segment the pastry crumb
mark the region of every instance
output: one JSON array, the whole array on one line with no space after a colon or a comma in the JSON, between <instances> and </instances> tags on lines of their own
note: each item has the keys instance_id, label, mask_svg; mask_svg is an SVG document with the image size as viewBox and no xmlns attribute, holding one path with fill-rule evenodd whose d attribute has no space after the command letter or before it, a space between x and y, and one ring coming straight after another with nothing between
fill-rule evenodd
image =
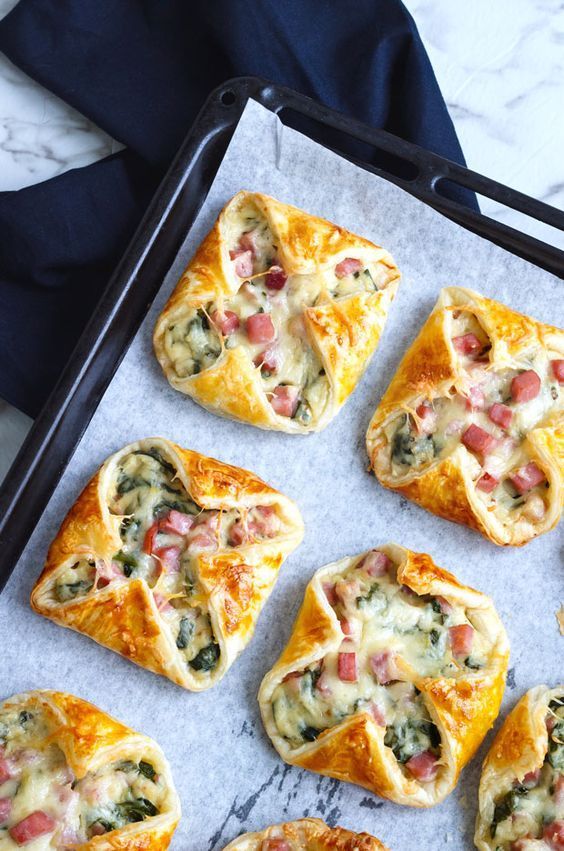
<instances>
[{"instance_id":1,"label":"pastry crumb","mask_svg":"<svg viewBox=\"0 0 564 851\"><path fill-rule=\"evenodd\" d=\"M564 603L557 612L556 617L558 622L561 635L564 635Z\"/></svg>"}]
</instances>

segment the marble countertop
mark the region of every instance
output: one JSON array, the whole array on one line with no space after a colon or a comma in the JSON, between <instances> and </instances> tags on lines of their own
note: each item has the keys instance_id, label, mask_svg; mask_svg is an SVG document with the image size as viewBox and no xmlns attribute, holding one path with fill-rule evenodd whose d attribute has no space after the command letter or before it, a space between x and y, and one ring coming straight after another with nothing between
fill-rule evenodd
<instances>
[{"instance_id":1,"label":"marble countertop","mask_svg":"<svg viewBox=\"0 0 564 851\"><path fill-rule=\"evenodd\" d=\"M480 0L464 3L453 0L403 0L416 21L458 133L469 167L556 207L564 208L564 32L564 2L558 0ZM55 176L71 168L82 167L119 149L121 144L30 79L0 54L0 190L15 190ZM0 480L6 471L32 421L0 400ZM485 198L479 200L484 213L564 248L564 235ZM0 19L16 5L17 0L0 0Z\"/></svg>"}]
</instances>

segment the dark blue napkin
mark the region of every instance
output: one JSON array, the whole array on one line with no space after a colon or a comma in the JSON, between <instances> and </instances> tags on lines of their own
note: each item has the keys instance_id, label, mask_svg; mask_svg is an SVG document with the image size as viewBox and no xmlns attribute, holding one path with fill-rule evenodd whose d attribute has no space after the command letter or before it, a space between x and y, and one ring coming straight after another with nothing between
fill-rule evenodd
<instances>
[{"instance_id":1,"label":"dark blue napkin","mask_svg":"<svg viewBox=\"0 0 564 851\"><path fill-rule=\"evenodd\" d=\"M17 66L79 110L127 147L124 152L19 192L0 192L0 395L30 415L36 415L52 389L100 295L163 174L209 92L226 79L242 75L258 75L291 87L374 126L381 127L453 160L464 163L459 143L414 22L398 0L199 0L22 0L0 24L0 47ZM474 196L461 190L458 197L475 206Z\"/></svg>"}]
</instances>

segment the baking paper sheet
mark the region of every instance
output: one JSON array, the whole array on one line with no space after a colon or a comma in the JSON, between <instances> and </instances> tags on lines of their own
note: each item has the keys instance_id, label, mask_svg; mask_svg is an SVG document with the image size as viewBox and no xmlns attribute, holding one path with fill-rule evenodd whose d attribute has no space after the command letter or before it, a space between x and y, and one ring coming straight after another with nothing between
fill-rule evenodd
<instances>
[{"instance_id":1,"label":"baking paper sheet","mask_svg":"<svg viewBox=\"0 0 564 851\"><path fill-rule=\"evenodd\" d=\"M521 549L499 549L472 531L437 518L381 486L368 472L364 441L369 420L401 357L429 313L443 284L467 285L549 323L562 324L562 285L556 278L469 233L382 179L367 173L285 126L256 102L249 102L197 221L174 263L148 316L105 395L0 600L1 696L37 687L71 691L158 740L170 760L184 813L172 849L219 850L241 832L308 815L377 835L394 851L471 848L480 765L493 735L463 774L457 789L445 802L429 811L398 807L357 787L283 764L262 729L256 696L260 681L286 643L307 581L318 566L390 540L428 553L463 581L492 595L507 629L512 650L502 717L533 684L562 682L564 644L555 615L564 597L561 530L556 530ZM30 611L28 596L62 518L100 462L126 443L150 435L162 435L182 445L250 469L297 501L306 525L305 541L286 563L261 617L251 644L216 688L194 695L130 663L86 637L61 628ZM303 437L266 432L218 418L169 387L153 355L151 337L155 319L191 255L229 197L242 188L265 192L336 222L390 249L403 275L381 344L358 388L334 422L322 434Z\"/></svg>"}]
</instances>

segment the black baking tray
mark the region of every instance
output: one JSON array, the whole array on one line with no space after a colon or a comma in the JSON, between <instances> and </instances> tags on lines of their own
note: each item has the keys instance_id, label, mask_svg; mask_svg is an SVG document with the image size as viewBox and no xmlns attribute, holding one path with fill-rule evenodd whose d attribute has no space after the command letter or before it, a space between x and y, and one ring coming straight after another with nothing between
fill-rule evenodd
<instances>
[{"instance_id":1,"label":"black baking tray","mask_svg":"<svg viewBox=\"0 0 564 851\"><path fill-rule=\"evenodd\" d=\"M456 184L564 231L564 213L558 210L387 133L347 117L303 95L256 77L232 79L212 92L191 129L116 270L59 381L31 429L0 489L0 589L4 586L107 387L139 327L208 192L228 144L249 97L277 113L283 122L291 125L367 169L387 179L466 228L478 234L559 277L564 279L564 252L483 215L448 196L448 185Z\"/></svg>"}]
</instances>

